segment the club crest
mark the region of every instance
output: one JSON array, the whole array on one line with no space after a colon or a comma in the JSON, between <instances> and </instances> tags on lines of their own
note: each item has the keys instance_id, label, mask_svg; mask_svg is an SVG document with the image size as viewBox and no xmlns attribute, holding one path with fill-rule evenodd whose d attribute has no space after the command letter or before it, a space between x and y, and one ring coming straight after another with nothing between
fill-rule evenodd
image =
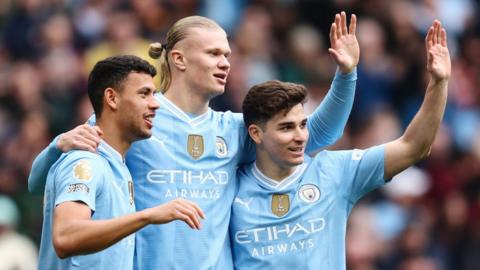
<instances>
[{"instance_id":1,"label":"club crest","mask_svg":"<svg viewBox=\"0 0 480 270\"><path fill-rule=\"evenodd\" d=\"M318 201L320 197L320 192L319 188L315 185L311 184L307 184L301 186L298 193L300 199L305 202L310 203L312 203Z\"/></svg>"},{"instance_id":2,"label":"club crest","mask_svg":"<svg viewBox=\"0 0 480 270\"><path fill-rule=\"evenodd\" d=\"M227 146L225 141L222 137L218 136L216 138L216 153L217 157L223 157L227 156Z\"/></svg>"},{"instance_id":3,"label":"club crest","mask_svg":"<svg viewBox=\"0 0 480 270\"><path fill-rule=\"evenodd\" d=\"M73 174L76 179L80 180L89 181L92 177L92 171L91 166L88 160L85 159L79 160L73 169Z\"/></svg>"},{"instance_id":4,"label":"club crest","mask_svg":"<svg viewBox=\"0 0 480 270\"><path fill-rule=\"evenodd\" d=\"M285 216L288 213L290 206L289 194L273 194L272 197L272 201L271 205L272 213L279 217L281 217Z\"/></svg>"},{"instance_id":5,"label":"club crest","mask_svg":"<svg viewBox=\"0 0 480 270\"><path fill-rule=\"evenodd\" d=\"M187 146L187 150L190 155L193 159L197 159L201 157L203 155L204 151L204 141L202 136L201 135L190 134L188 137Z\"/></svg>"}]
</instances>

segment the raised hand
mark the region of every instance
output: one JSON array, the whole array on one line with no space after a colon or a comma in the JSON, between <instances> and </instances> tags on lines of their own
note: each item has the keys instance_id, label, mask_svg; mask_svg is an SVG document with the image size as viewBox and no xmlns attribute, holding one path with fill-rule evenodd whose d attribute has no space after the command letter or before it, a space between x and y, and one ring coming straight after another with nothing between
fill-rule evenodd
<instances>
[{"instance_id":1,"label":"raised hand","mask_svg":"<svg viewBox=\"0 0 480 270\"><path fill-rule=\"evenodd\" d=\"M72 150L83 150L92 152L96 152L96 149L100 143L101 137L103 134L102 130L97 126L92 127L87 124L82 124L67 132L61 134L57 143L57 147L60 151L65 152Z\"/></svg>"},{"instance_id":2,"label":"raised hand","mask_svg":"<svg viewBox=\"0 0 480 270\"><path fill-rule=\"evenodd\" d=\"M341 14L336 13L335 20L331 25L330 34L330 38L331 48L328 50L330 54L334 59L339 67L340 71L343 73L348 73L352 71L357 65L359 61L360 51L358 42L355 35L356 29L356 16L352 13L350 24L347 30L347 22L346 13L342 11Z\"/></svg>"},{"instance_id":3,"label":"raised hand","mask_svg":"<svg viewBox=\"0 0 480 270\"><path fill-rule=\"evenodd\" d=\"M441 23L436 19L433 24L429 29L425 40L425 44L427 52L427 70L431 75L433 80L437 81L448 80L450 76L451 72L451 62L449 53L447 45L447 39L446 32L444 28L442 28Z\"/></svg>"}]
</instances>

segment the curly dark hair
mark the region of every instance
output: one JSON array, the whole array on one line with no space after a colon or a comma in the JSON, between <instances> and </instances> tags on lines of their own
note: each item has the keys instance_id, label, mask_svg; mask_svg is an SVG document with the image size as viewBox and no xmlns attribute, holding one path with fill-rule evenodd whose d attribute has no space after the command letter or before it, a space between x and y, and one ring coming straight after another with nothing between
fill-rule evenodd
<instances>
[{"instance_id":1,"label":"curly dark hair","mask_svg":"<svg viewBox=\"0 0 480 270\"><path fill-rule=\"evenodd\" d=\"M245 124L247 128L252 124L263 125L274 116L281 112L282 112L286 115L292 108L298 104L304 104L307 99L307 91L305 86L299 84L277 81L279 80L271 80L260 84L254 85L248 92L243 102L242 106Z\"/></svg>"},{"instance_id":2,"label":"curly dark hair","mask_svg":"<svg viewBox=\"0 0 480 270\"><path fill-rule=\"evenodd\" d=\"M132 55L123 55L117 56L109 57L96 63L88 77L88 94L97 118L100 118L103 108L103 100L104 90L109 87L114 89L117 91L121 91L123 82L131 72L135 72L148 74L154 77L157 73L155 67L150 64L145 60L139 57Z\"/></svg>"}]
</instances>

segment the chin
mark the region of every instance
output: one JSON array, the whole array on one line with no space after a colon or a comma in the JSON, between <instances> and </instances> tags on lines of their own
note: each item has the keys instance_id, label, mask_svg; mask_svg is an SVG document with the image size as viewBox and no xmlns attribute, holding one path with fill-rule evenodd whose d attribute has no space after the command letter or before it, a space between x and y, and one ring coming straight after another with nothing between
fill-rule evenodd
<instances>
[{"instance_id":1,"label":"chin","mask_svg":"<svg viewBox=\"0 0 480 270\"><path fill-rule=\"evenodd\" d=\"M293 166L297 166L303 164L304 162L304 158L302 157L303 158L299 158L292 161L291 163Z\"/></svg>"}]
</instances>

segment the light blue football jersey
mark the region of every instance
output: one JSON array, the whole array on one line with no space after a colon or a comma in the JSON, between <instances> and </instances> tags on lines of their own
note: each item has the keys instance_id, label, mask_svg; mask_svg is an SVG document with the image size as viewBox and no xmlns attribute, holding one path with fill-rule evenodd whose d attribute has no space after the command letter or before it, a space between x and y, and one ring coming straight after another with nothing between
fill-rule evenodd
<instances>
[{"instance_id":1,"label":"light blue football jersey","mask_svg":"<svg viewBox=\"0 0 480 270\"><path fill-rule=\"evenodd\" d=\"M135 269L145 270L158 269L232 269L233 265L228 230L231 207L234 197L236 181L236 170L239 164L253 161L255 156L255 145L248 137L242 114L229 112L217 112L210 109L203 115L192 117L188 115L160 94L156 94L160 107L156 112L151 138L133 143L126 157L126 161L134 180L136 208L140 210L168 202L176 198L184 198L197 202L207 216L200 231L193 230L181 221L175 221L168 224L147 226L136 233ZM341 136L352 107L357 73L342 74L337 71L330 90L322 103L309 118L307 125L311 138L307 145L307 152L314 151L333 143ZM32 169L29 179L29 188L33 193L42 188L42 170L56 154L54 142L34 160L34 166L38 171ZM94 123L94 116L89 121L90 125Z\"/></svg>"},{"instance_id":2,"label":"light blue football jersey","mask_svg":"<svg viewBox=\"0 0 480 270\"><path fill-rule=\"evenodd\" d=\"M384 184L384 146L377 146L364 150L338 151L322 151L314 158L305 157L305 162L297 167L294 173L280 182L271 179L262 174L254 163L242 167L238 172L239 187L232 208L230 228L230 236L232 243L235 269L345 269L345 240L347 220L354 204L368 192Z\"/></svg>"},{"instance_id":3,"label":"light blue football jersey","mask_svg":"<svg viewBox=\"0 0 480 270\"><path fill-rule=\"evenodd\" d=\"M39 269L51 270L76 269L133 269L135 234L130 235L108 248L102 251L86 255L73 256L62 260L56 254L52 242L52 231L54 208L61 203L71 201L79 201L85 203L92 211L92 220L103 220L117 217L135 212L133 185L131 176L120 154L102 140L98 148L98 154L84 151L73 151L63 154L51 168L48 174L44 197L44 216L39 259Z\"/></svg>"},{"instance_id":4,"label":"light blue football jersey","mask_svg":"<svg viewBox=\"0 0 480 270\"><path fill-rule=\"evenodd\" d=\"M137 232L136 239L135 267L140 270L161 269L232 269L233 266L228 228L232 204L236 187L236 170L240 163L253 161L255 154L255 145L248 136L243 120L243 114L228 112L217 112L210 109L202 115L191 117L159 93L156 97L160 104L154 119L153 136L149 139L133 143L126 157L127 164L133 177L136 193L136 208L140 210L168 202L176 198L183 198L196 202L206 214L206 219L202 221L202 230L192 230L183 221L175 221L168 224L150 225ZM307 150L315 150L334 142L341 135L348 116L344 111L339 112L339 107L350 110L356 81L356 72L344 75L337 72L333 85L336 89L332 91L331 104L325 104L310 117L307 126L314 140L308 141ZM341 116L336 123L329 126L328 117ZM344 124L337 128L338 123Z\"/></svg>"}]
</instances>

